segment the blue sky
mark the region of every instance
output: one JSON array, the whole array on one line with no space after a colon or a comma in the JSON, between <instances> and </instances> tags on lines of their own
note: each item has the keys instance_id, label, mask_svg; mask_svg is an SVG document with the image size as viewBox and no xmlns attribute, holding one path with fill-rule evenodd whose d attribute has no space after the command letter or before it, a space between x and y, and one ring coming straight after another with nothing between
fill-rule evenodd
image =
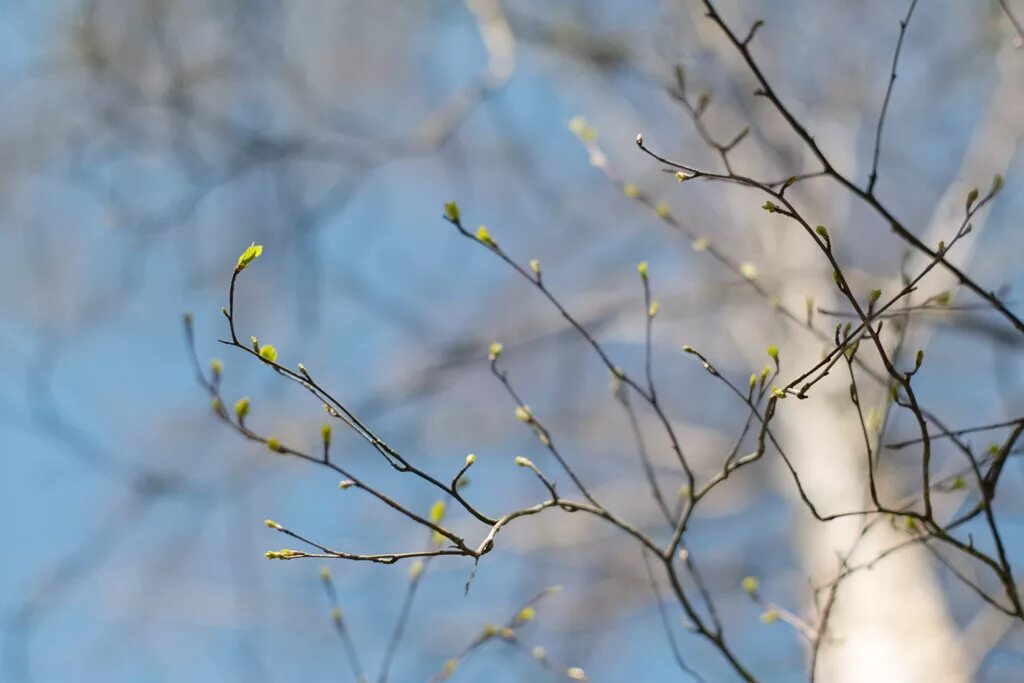
<instances>
[{"instance_id":1,"label":"blue sky","mask_svg":"<svg viewBox=\"0 0 1024 683\"><path fill-rule=\"evenodd\" d=\"M695 305L693 292L731 293L738 286L625 200L593 167L565 124L578 113L595 122L617 168L672 198L673 209L742 243L742 229L696 189L671 196L669 180L631 145L638 124L676 153L696 148L694 133L654 82L627 69L603 71L522 38L516 72L507 87L474 109L443 150L374 167L305 159L263 161L217 185L209 180L231 166L231 142L194 123L177 139L173 116L65 57L81 10L73 3L11 3L0 24L0 78L9 92L0 214L0 431L7 558L0 565L3 680L157 681L318 680L348 674L313 562L266 562L262 552L289 544L262 525L266 516L344 549L372 551L420 546L422 533L352 492L340 493L333 473L276 458L222 428L191 374L181 328L182 312L194 313L200 357L224 359L226 397L252 396L252 425L296 443L315 444L323 412L304 393L215 341L227 333L220 312L235 257L252 240L266 245L263 257L244 273L238 298L240 332L276 345L288 363L303 362L390 440L444 477L471 451L481 455L469 491L495 509L525 504L543 493L510 462L536 445L512 418L510 402L487 372L485 345L497 337L507 342L509 368L538 413L550 414L576 458L587 458L598 484L621 494L636 470L621 454L626 426L608 396L605 371L538 296L441 221L442 202L457 197L469 224L483 223L521 259L541 258L549 282L575 310L636 306L637 318L612 317L601 339L627 369L642 364L635 263L647 258L668 311L695 337L748 309ZM319 20L337 23L338 47L321 37L311 13L295 13L311 23L308 47L272 2L255 9L222 8L199 20L182 11L156 20L161 35L175 35L176 21L195 30L176 44L185 63L224 50L223 72L197 89L196 101L247 131L353 145L405 133L479 71L485 55L471 17L458 2L398 11L391 25L374 8L327 11ZM558 536L555 516L501 534L504 547L484 560L469 597L462 595L469 566L463 559L431 563L391 680L424 680L490 621L501 621L546 585L564 585L523 637L601 681L665 680L676 671L649 588L634 572L638 551L625 539L573 519L590 544ZM902 216L919 226L954 174L993 80L991 33L955 2L925 10L908 38L906 61L886 135L896 146L883 167ZM854 162L863 167L889 56L896 11L884 3L829 11L780 2L761 39L781 51L773 73L820 127L825 146L853 138ZM807 580L786 542L794 516L781 495L752 477L696 526L690 546L705 556L732 642L766 680L790 680L803 666L801 643L791 629L764 626L736 585L752 572L779 601L799 609ZM700 44L686 12L662 13L658 3L609 3L519 14L568 28L575 22L635 46L635 62L662 77L678 59L724 103L723 127L743 112L764 116L724 74L723 59ZM1001 415L1022 366L1013 346L993 344L980 353L961 353L976 337L940 329L928 350L947 370L919 378L938 407L953 409L953 389L973 399L956 423L973 424ZM376 669L407 582L407 568L333 563L341 601L365 663ZM1014 222L1024 202L1018 152L977 248L974 264L992 286L1024 286ZM683 420L714 445L734 432L727 396L682 402L703 376L677 362L679 339L664 336L654 354ZM103 15L127 82L143 82L144 99L161 92L160 59L141 10L117 10ZM337 455L425 511L435 496L396 475L351 435L337 434ZM456 680L530 681L542 671L522 653L494 646L468 661ZM261 67L282 65L273 51L279 37L326 106L304 108ZM870 224L872 240L845 242L860 269L890 273L900 254L884 226ZM673 616L682 651L710 681L728 680L720 659L682 628ZM728 339L719 347L729 371L748 373ZM171 489L140 489L140 476L171 476ZM986 672L997 678L1013 657L997 650ZM1020 516L1007 514L1007 538L1021 540ZM977 607L952 587L959 618ZM825 90L829 73L859 85ZM863 24L841 48L844 21ZM466 361L444 370L445 353L461 352ZM943 84L944 59L962 66ZM772 143L770 123L753 136ZM538 536L556 550L530 547ZM338 59L335 83L326 58Z\"/></svg>"}]
</instances>

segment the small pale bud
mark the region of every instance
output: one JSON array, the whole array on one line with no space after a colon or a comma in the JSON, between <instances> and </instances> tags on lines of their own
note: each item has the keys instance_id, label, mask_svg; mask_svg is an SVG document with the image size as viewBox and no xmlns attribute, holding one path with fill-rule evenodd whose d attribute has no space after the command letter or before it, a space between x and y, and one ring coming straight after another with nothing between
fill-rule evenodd
<instances>
[{"instance_id":1,"label":"small pale bud","mask_svg":"<svg viewBox=\"0 0 1024 683\"><path fill-rule=\"evenodd\" d=\"M662 219L667 219L670 215L670 209L666 204L662 203L658 203L655 207L655 212L658 217Z\"/></svg>"},{"instance_id":2,"label":"small pale bud","mask_svg":"<svg viewBox=\"0 0 1024 683\"><path fill-rule=\"evenodd\" d=\"M777 346L773 344L767 347L767 353L769 357L777 363L779 362L779 350Z\"/></svg>"},{"instance_id":3,"label":"small pale bud","mask_svg":"<svg viewBox=\"0 0 1024 683\"><path fill-rule=\"evenodd\" d=\"M322 440L325 445L329 445L331 441L332 432L332 428L330 424L324 423L321 428L321 432Z\"/></svg>"},{"instance_id":4,"label":"small pale bud","mask_svg":"<svg viewBox=\"0 0 1024 683\"><path fill-rule=\"evenodd\" d=\"M741 585L744 591L750 594L755 593L758 589L759 583L756 577L752 576L747 576L742 579Z\"/></svg>"},{"instance_id":5,"label":"small pale bud","mask_svg":"<svg viewBox=\"0 0 1024 683\"><path fill-rule=\"evenodd\" d=\"M579 667L571 667L566 670L566 675L569 679L582 681L586 679L586 675L583 669Z\"/></svg>"},{"instance_id":6,"label":"small pale bud","mask_svg":"<svg viewBox=\"0 0 1024 683\"><path fill-rule=\"evenodd\" d=\"M760 620L765 624L771 624L776 622L779 617L779 612L775 609L769 609L760 615Z\"/></svg>"},{"instance_id":7,"label":"small pale bud","mask_svg":"<svg viewBox=\"0 0 1024 683\"><path fill-rule=\"evenodd\" d=\"M280 453L284 453L285 449L278 438L274 437L271 437L266 440L266 444L268 448L272 451Z\"/></svg>"},{"instance_id":8,"label":"small pale bud","mask_svg":"<svg viewBox=\"0 0 1024 683\"><path fill-rule=\"evenodd\" d=\"M644 138L642 133L638 133L635 138L636 144L641 147L644 143Z\"/></svg>"},{"instance_id":9,"label":"small pale bud","mask_svg":"<svg viewBox=\"0 0 1024 683\"><path fill-rule=\"evenodd\" d=\"M523 623L533 620L536 614L535 608L531 606L527 606L520 610L520 611L516 616L516 621Z\"/></svg>"},{"instance_id":10,"label":"small pale bud","mask_svg":"<svg viewBox=\"0 0 1024 683\"><path fill-rule=\"evenodd\" d=\"M865 421L865 425L870 432L877 432L880 428L883 421L883 417L880 411L876 408L871 408L868 412Z\"/></svg>"},{"instance_id":11,"label":"small pale bud","mask_svg":"<svg viewBox=\"0 0 1024 683\"><path fill-rule=\"evenodd\" d=\"M471 453L466 456L466 461L465 459L466 466L470 466L476 462L477 457L475 454Z\"/></svg>"},{"instance_id":12,"label":"small pale bud","mask_svg":"<svg viewBox=\"0 0 1024 683\"><path fill-rule=\"evenodd\" d=\"M539 260L535 259L532 259L529 264L532 272L536 275L540 276L541 272L541 266Z\"/></svg>"},{"instance_id":13,"label":"small pale bud","mask_svg":"<svg viewBox=\"0 0 1024 683\"><path fill-rule=\"evenodd\" d=\"M648 311L648 317L652 318L656 317L660 309L660 303L656 300L651 302Z\"/></svg>"},{"instance_id":14,"label":"small pale bud","mask_svg":"<svg viewBox=\"0 0 1024 683\"><path fill-rule=\"evenodd\" d=\"M266 519L264 522L267 527L273 529L278 530L282 530L282 526L276 522L270 519Z\"/></svg>"},{"instance_id":15,"label":"small pale bud","mask_svg":"<svg viewBox=\"0 0 1024 683\"><path fill-rule=\"evenodd\" d=\"M748 280L752 280L757 279L758 271L755 265L750 262L744 262L739 267L739 271L742 277Z\"/></svg>"},{"instance_id":16,"label":"small pale bud","mask_svg":"<svg viewBox=\"0 0 1024 683\"><path fill-rule=\"evenodd\" d=\"M331 571L328 567L324 566L320 568L319 573L320 579L325 582L331 581L332 577Z\"/></svg>"},{"instance_id":17,"label":"small pale bud","mask_svg":"<svg viewBox=\"0 0 1024 683\"><path fill-rule=\"evenodd\" d=\"M435 524L440 523L445 514L446 506L445 502L442 500L438 500L430 507L429 516L430 520Z\"/></svg>"},{"instance_id":18,"label":"small pale bud","mask_svg":"<svg viewBox=\"0 0 1024 683\"><path fill-rule=\"evenodd\" d=\"M236 402L234 409L236 416L239 420L243 419L248 415L250 408L250 399L247 397L243 397Z\"/></svg>"},{"instance_id":19,"label":"small pale bud","mask_svg":"<svg viewBox=\"0 0 1024 683\"><path fill-rule=\"evenodd\" d=\"M524 467L533 468L533 464L531 460L523 456L516 456L514 461L517 466Z\"/></svg>"},{"instance_id":20,"label":"small pale bud","mask_svg":"<svg viewBox=\"0 0 1024 683\"><path fill-rule=\"evenodd\" d=\"M516 407L515 412L515 417L520 421L529 423L533 421L532 413L529 407L525 405L521 405Z\"/></svg>"},{"instance_id":21,"label":"small pale bud","mask_svg":"<svg viewBox=\"0 0 1024 683\"><path fill-rule=\"evenodd\" d=\"M343 620L343 613L340 607L336 606L332 608L331 615L332 621L337 624L340 624Z\"/></svg>"},{"instance_id":22,"label":"small pale bud","mask_svg":"<svg viewBox=\"0 0 1024 683\"><path fill-rule=\"evenodd\" d=\"M259 351L260 357L269 362L273 363L277 361L278 354L274 346L269 344L261 347Z\"/></svg>"},{"instance_id":23,"label":"small pale bud","mask_svg":"<svg viewBox=\"0 0 1024 683\"><path fill-rule=\"evenodd\" d=\"M710 244L708 238L704 237L699 237L691 242L691 247L693 251L698 253L705 252L708 248Z\"/></svg>"},{"instance_id":24,"label":"small pale bud","mask_svg":"<svg viewBox=\"0 0 1024 683\"><path fill-rule=\"evenodd\" d=\"M639 188L634 184L630 183L626 183L623 187L623 192L627 198L634 199L638 197L640 193Z\"/></svg>"},{"instance_id":25,"label":"small pale bud","mask_svg":"<svg viewBox=\"0 0 1024 683\"><path fill-rule=\"evenodd\" d=\"M637 265L637 270L641 278L645 281L648 277L648 261L642 261Z\"/></svg>"},{"instance_id":26,"label":"small pale bud","mask_svg":"<svg viewBox=\"0 0 1024 683\"><path fill-rule=\"evenodd\" d=\"M214 377L218 377L222 374L223 370L223 364L221 360L215 358L211 360L210 365Z\"/></svg>"},{"instance_id":27,"label":"small pale bud","mask_svg":"<svg viewBox=\"0 0 1024 683\"><path fill-rule=\"evenodd\" d=\"M356 485L354 481L350 480L342 480L339 484L339 489L346 490Z\"/></svg>"},{"instance_id":28,"label":"small pale bud","mask_svg":"<svg viewBox=\"0 0 1024 683\"><path fill-rule=\"evenodd\" d=\"M503 345L499 342L493 342L489 347L489 360L494 361L498 359L501 355L503 351Z\"/></svg>"}]
</instances>

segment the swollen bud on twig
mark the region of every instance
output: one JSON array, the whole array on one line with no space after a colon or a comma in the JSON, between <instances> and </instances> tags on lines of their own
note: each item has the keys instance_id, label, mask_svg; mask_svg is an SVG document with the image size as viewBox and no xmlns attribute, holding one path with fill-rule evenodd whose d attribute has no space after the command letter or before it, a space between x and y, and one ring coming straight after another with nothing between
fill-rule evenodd
<instances>
[{"instance_id":1,"label":"swollen bud on twig","mask_svg":"<svg viewBox=\"0 0 1024 683\"><path fill-rule=\"evenodd\" d=\"M978 188L972 188L967 195L965 205L965 209L969 212L974 202L978 199L979 193Z\"/></svg>"},{"instance_id":2,"label":"swollen bud on twig","mask_svg":"<svg viewBox=\"0 0 1024 683\"><path fill-rule=\"evenodd\" d=\"M648 278L648 265L647 261L641 261L637 266L637 270L642 280L646 281Z\"/></svg>"},{"instance_id":3,"label":"swollen bud on twig","mask_svg":"<svg viewBox=\"0 0 1024 683\"><path fill-rule=\"evenodd\" d=\"M239 257L236 266L236 272L239 272L245 269L250 263L261 255L263 249L263 245L257 245L254 241Z\"/></svg>"},{"instance_id":4,"label":"swollen bud on twig","mask_svg":"<svg viewBox=\"0 0 1024 683\"><path fill-rule=\"evenodd\" d=\"M759 583L756 577L752 576L747 576L743 578L741 585L743 590L749 594L754 594L758 589Z\"/></svg>"},{"instance_id":5,"label":"swollen bud on twig","mask_svg":"<svg viewBox=\"0 0 1024 683\"><path fill-rule=\"evenodd\" d=\"M250 399L247 397L243 397L236 402L234 409L236 416L239 420L243 420L248 415L250 408Z\"/></svg>"},{"instance_id":6,"label":"swollen bud on twig","mask_svg":"<svg viewBox=\"0 0 1024 683\"><path fill-rule=\"evenodd\" d=\"M503 345L499 342L493 342L489 347L488 356L490 361L494 361L498 359L501 355L503 351Z\"/></svg>"},{"instance_id":7,"label":"swollen bud on twig","mask_svg":"<svg viewBox=\"0 0 1024 683\"><path fill-rule=\"evenodd\" d=\"M711 95L705 91L699 94L694 114L699 118L707 108L711 100Z\"/></svg>"},{"instance_id":8,"label":"swollen bud on twig","mask_svg":"<svg viewBox=\"0 0 1024 683\"><path fill-rule=\"evenodd\" d=\"M521 609L520 611L516 616L515 621L522 623L532 621L536 615L536 611L534 607L528 606Z\"/></svg>"},{"instance_id":9,"label":"swollen bud on twig","mask_svg":"<svg viewBox=\"0 0 1024 683\"><path fill-rule=\"evenodd\" d=\"M458 223L461 218L461 213L456 201L451 201L444 204L445 217L453 223Z\"/></svg>"},{"instance_id":10,"label":"swollen bud on twig","mask_svg":"<svg viewBox=\"0 0 1024 683\"><path fill-rule=\"evenodd\" d=\"M477 230L475 235L477 240L483 244L493 249L497 247L497 243L492 238L488 230L484 225L480 225Z\"/></svg>"},{"instance_id":11,"label":"swollen bud on twig","mask_svg":"<svg viewBox=\"0 0 1024 683\"><path fill-rule=\"evenodd\" d=\"M219 378L223 371L223 362L215 358L210 361L211 370L215 379Z\"/></svg>"},{"instance_id":12,"label":"swollen bud on twig","mask_svg":"<svg viewBox=\"0 0 1024 683\"><path fill-rule=\"evenodd\" d=\"M532 259L529 264L532 272L539 277L541 274L541 266L539 260L535 259Z\"/></svg>"},{"instance_id":13,"label":"swollen bud on twig","mask_svg":"<svg viewBox=\"0 0 1024 683\"><path fill-rule=\"evenodd\" d=\"M271 437L266 440L266 444L268 448L272 451L279 453L285 453L285 447L281 443L279 439L275 437Z\"/></svg>"},{"instance_id":14,"label":"swollen bud on twig","mask_svg":"<svg viewBox=\"0 0 1024 683\"><path fill-rule=\"evenodd\" d=\"M284 528L280 524L270 519L266 519L264 522L267 527L273 529L277 530L281 530Z\"/></svg>"},{"instance_id":15,"label":"swollen bud on twig","mask_svg":"<svg viewBox=\"0 0 1024 683\"><path fill-rule=\"evenodd\" d=\"M321 428L321 434L323 443L325 446L329 446L331 441L332 432L332 428L330 424L324 423Z\"/></svg>"},{"instance_id":16,"label":"swollen bud on twig","mask_svg":"<svg viewBox=\"0 0 1024 683\"><path fill-rule=\"evenodd\" d=\"M531 460L523 456L516 456L514 461L517 466L524 467L532 468L534 465Z\"/></svg>"},{"instance_id":17,"label":"swollen bud on twig","mask_svg":"<svg viewBox=\"0 0 1024 683\"><path fill-rule=\"evenodd\" d=\"M270 363L275 363L278 357L277 349L272 345L267 344L260 347L259 352L259 356Z\"/></svg>"},{"instance_id":18,"label":"swollen bud on twig","mask_svg":"<svg viewBox=\"0 0 1024 683\"><path fill-rule=\"evenodd\" d=\"M778 365L779 361L779 348L773 344L767 347L767 353L772 360Z\"/></svg>"},{"instance_id":19,"label":"swollen bud on twig","mask_svg":"<svg viewBox=\"0 0 1024 683\"><path fill-rule=\"evenodd\" d=\"M638 197L640 193L639 188L635 184L631 183L626 183L623 187L623 193L627 198L634 199Z\"/></svg>"}]
</instances>

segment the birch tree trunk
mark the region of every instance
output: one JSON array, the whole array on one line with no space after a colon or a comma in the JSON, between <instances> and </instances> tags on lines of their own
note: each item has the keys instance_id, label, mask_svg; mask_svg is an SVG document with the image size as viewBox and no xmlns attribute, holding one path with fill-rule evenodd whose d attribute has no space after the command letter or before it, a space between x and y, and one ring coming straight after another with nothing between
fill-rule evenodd
<instances>
[{"instance_id":1,"label":"birch tree trunk","mask_svg":"<svg viewBox=\"0 0 1024 683\"><path fill-rule=\"evenodd\" d=\"M842 583L820 654L816 680L837 683L876 681L935 683L969 681L985 653L970 652L950 617L935 576L936 564L927 550L917 547L891 556L868 571L860 571ZM837 368L808 401L786 401L776 419L783 442L821 514L862 508L867 500L867 456L860 425L850 402L848 376ZM984 193L993 176L1006 170L1021 138L1024 108L1018 85L1024 81L1021 59L1005 50L1000 56L998 80L961 164L961 170L940 201L927 228L919 233L928 245L950 240L962 218L964 198L971 187L979 185ZM830 581L840 569L836 555L849 552L862 527L862 519L850 517L823 524L803 513L797 532L798 553L816 586ZM786 272L820 272L820 256L803 234L787 231L784 247L777 251L779 268ZM849 562L856 564L870 560L886 549L906 540L906 535L886 523L876 524L858 545ZM810 366L821 358L822 344L797 331L780 344L790 368ZM949 275L936 268L914 296L918 301L956 286ZM958 244L950 259L962 267L969 263L983 223L976 220L972 235ZM885 389L863 380L857 384L863 406L883 407ZM809 282L795 281L784 290L783 297L797 309L808 292ZM844 308L834 289L816 291L815 301L825 308ZM910 352L923 347L930 333L924 328L913 329L908 338ZM789 480L782 482L795 507L807 511ZM927 262L917 256L908 262L908 272L917 273ZM895 292L899 285L896 280L884 291ZM881 482L882 491L899 489Z\"/></svg>"}]
</instances>

